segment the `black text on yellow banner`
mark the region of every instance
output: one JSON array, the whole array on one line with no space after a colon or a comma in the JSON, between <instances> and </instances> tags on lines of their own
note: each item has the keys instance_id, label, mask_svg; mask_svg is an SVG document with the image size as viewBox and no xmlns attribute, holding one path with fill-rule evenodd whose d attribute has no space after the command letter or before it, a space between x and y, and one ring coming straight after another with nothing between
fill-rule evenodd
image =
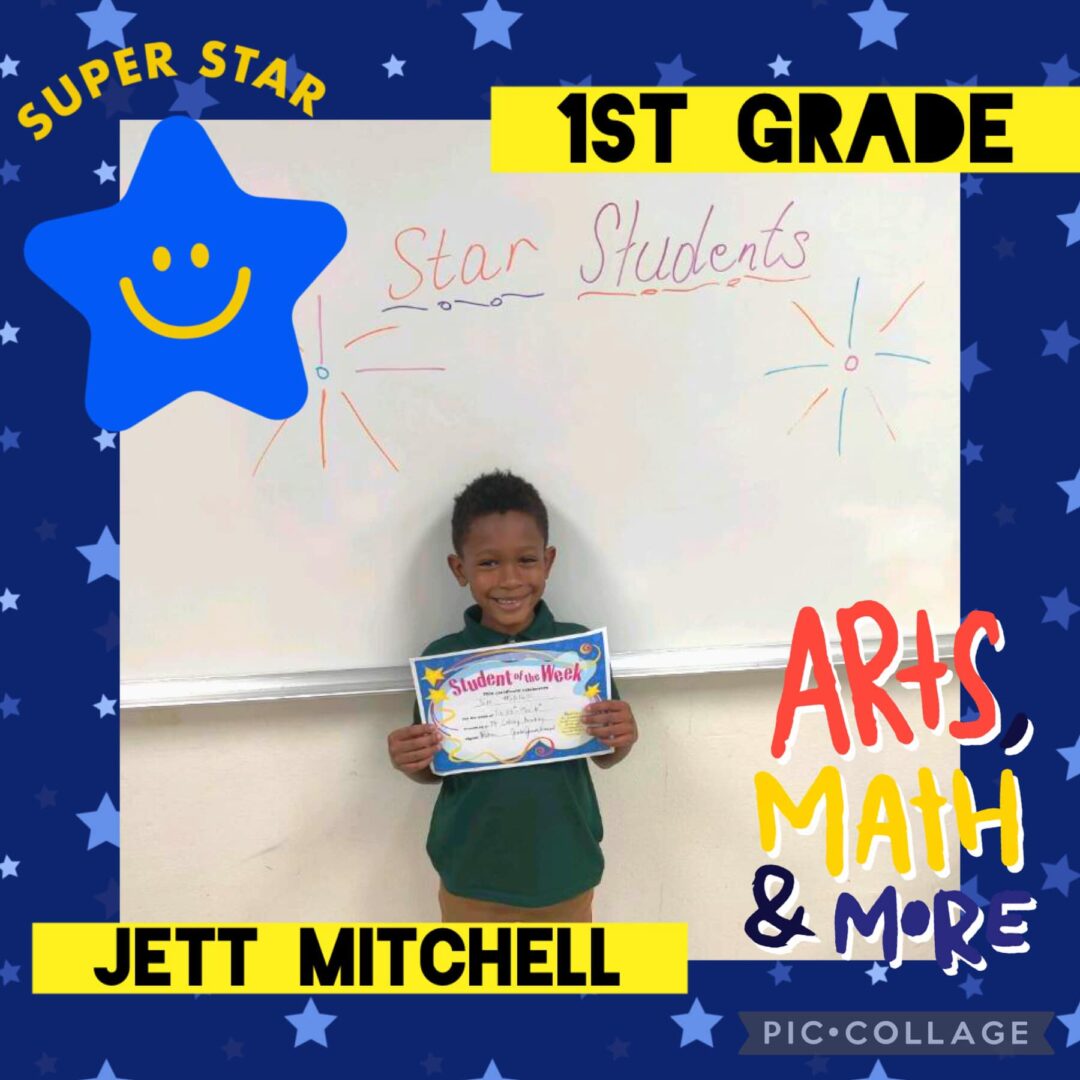
<instances>
[{"instance_id":1,"label":"black text on yellow banner","mask_svg":"<svg viewBox=\"0 0 1080 1080\"><path fill-rule=\"evenodd\" d=\"M492 88L492 167L495 172L1063 172L1080 171L1080 87L770 88L735 87L631 88L496 87Z\"/></svg>"},{"instance_id":2,"label":"black text on yellow banner","mask_svg":"<svg viewBox=\"0 0 1080 1080\"><path fill-rule=\"evenodd\" d=\"M33 992L38 993L259 993L292 994L306 992L426 993L686 993L687 981L687 929L685 924L264 924L33 924Z\"/></svg>"}]
</instances>

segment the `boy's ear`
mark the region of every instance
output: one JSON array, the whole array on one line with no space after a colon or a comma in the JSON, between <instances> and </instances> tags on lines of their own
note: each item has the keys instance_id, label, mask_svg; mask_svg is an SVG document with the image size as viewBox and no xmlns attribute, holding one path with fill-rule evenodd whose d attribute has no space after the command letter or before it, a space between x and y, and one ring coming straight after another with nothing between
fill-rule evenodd
<instances>
[{"instance_id":1,"label":"boy's ear","mask_svg":"<svg viewBox=\"0 0 1080 1080\"><path fill-rule=\"evenodd\" d=\"M467 585L467 579L464 573L463 562L460 556L455 553L452 553L447 556L447 563L458 584L463 587Z\"/></svg>"},{"instance_id":2,"label":"boy's ear","mask_svg":"<svg viewBox=\"0 0 1080 1080\"><path fill-rule=\"evenodd\" d=\"M556 557L557 552L555 546L546 546L544 554L545 576L550 573L552 567Z\"/></svg>"}]
</instances>

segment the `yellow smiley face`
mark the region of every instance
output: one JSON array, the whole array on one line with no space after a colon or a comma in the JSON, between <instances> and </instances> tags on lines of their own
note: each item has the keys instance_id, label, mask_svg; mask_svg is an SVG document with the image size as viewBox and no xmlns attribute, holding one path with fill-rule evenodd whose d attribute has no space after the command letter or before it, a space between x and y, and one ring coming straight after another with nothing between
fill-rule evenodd
<instances>
[{"instance_id":1,"label":"yellow smiley face","mask_svg":"<svg viewBox=\"0 0 1080 1080\"><path fill-rule=\"evenodd\" d=\"M138 296L131 278L126 276L122 277L119 282L120 291L130 311L141 325L155 334L174 339L195 339L215 333L230 323L239 312L245 302L250 284L251 274L250 268L242 265L238 270L236 283L231 298L222 310L214 317L201 323L186 325L172 324L159 319L148 312ZM170 251L165 246L157 246L152 253L152 262L155 269L163 273L169 269L172 259ZM193 245L190 252L191 263L200 270L208 265L210 254L206 245L200 242Z\"/></svg>"}]
</instances>

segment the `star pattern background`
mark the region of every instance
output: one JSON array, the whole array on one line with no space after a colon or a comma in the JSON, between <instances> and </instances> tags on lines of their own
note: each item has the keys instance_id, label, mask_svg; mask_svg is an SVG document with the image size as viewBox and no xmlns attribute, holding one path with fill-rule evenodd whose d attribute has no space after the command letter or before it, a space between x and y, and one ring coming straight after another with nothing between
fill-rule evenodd
<instances>
[{"instance_id":1,"label":"star pattern background","mask_svg":"<svg viewBox=\"0 0 1080 1080\"><path fill-rule=\"evenodd\" d=\"M786 0L756 5L670 4L643 20L622 5L551 0L428 0L358 7L315 0L304 6L199 0L166 7L135 0L27 1L5 6L0 79L0 399L2 519L0 633L0 999L7 1022L0 1040L0 1073L15 1076L143 1080L179 1078L397 1076L541 1080L554 1075L606 1077L954 1077L956 1058L738 1058L744 1036L738 1012L776 1008L1052 1009L1052 1059L978 1059L977 1069L1001 1076L1073 1077L1080 1061L1080 972L1067 950L1080 909L1080 845L1074 825L1080 805L1080 718L1068 688L1080 638L1080 521L1069 485L1080 486L1074 403L1080 399L1080 290L1080 176L957 176L962 242L960 374L962 478L962 607L993 609L1007 629L1007 649L979 660L1007 718L1022 710L1035 719L1035 738L1021 756L1007 759L995 745L963 751L976 792L990 790L1005 763L1019 770L1023 787L1027 860L1019 876L996 866L996 835L988 831L984 858L961 865L964 890L983 904L1000 888L1027 888L1040 902L1029 916L1029 954L992 957L986 971L946 978L932 964L909 964L876 977L867 963L777 961L691 963L688 995L671 997L370 998L359 996L50 999L31 997L30 922L114 920L120 912L118 720L119 639L118 478L122 439L91 424L84 410L86 324L24 268L21 241L39 220L109 205L117 199L118 121L124 117L297 118L284 101L226 79L202 79L193 61L204 39L217 37L287 58L289 90L310 70L329 85L319 118L487 117L491 84L640 85L979 85L1079 85L1080 50L1070 7L1053 0L997 7L973 0ZM123 87L114 79L39 143L15 122L17 107L88 59L161 38L173 44L178 75Z\"/></svg>"}]
</instances>

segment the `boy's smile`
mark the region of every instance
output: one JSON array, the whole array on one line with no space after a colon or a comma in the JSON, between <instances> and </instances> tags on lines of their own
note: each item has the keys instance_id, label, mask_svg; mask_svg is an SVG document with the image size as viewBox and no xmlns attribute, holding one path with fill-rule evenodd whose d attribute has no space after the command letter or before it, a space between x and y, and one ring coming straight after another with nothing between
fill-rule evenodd
<instances>
[{"instance_id":1,"label":"boy's smile","mask_svg":"<svg viewBox=\"0 0 1080 1080\"><path fill-rule=\"evenodd\" d=\"M460 585L468 585L475 601L481 608L481 625L514 637L529 626L533 619L535 607L542 597L556 552L548 545L532 515L517 511L484 515L473 520L462 544L462 552L449 555L448 563Z\"/></svg>"}]
</instances>

